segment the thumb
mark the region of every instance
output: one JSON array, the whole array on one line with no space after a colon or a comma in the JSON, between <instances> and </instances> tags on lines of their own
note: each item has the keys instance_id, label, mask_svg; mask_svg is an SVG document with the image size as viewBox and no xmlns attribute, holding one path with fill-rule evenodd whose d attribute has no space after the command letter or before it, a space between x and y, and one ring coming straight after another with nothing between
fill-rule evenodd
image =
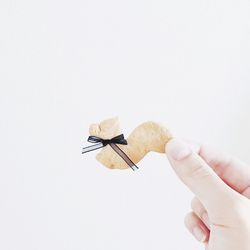
<instances>
[{"instance_id":1,"label":"thumb","mask_svg":"<svg viewBox=\"0 0 250 250\"><path fill-rule=\"evenodd\" d=\"M223 202L223 206L227 205L234 196L233 190L227 185L223 181L201 157L197 153L193 152L190 146L186 143L178 139L173 139L167 143L166 148L166 153L171 165L176 173L179 177L198 198L209 211L216 210L221 207Z\"/></svg>"}]
</instances>

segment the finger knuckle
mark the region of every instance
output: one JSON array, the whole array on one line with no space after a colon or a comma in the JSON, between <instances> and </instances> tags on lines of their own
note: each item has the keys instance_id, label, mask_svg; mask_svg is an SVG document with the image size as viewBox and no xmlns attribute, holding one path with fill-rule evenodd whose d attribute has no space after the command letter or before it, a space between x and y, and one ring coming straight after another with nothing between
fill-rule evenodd
<instances>
[{"instance_id":1,"label":"finger knuckle","mask_svg":"<svg viewBox=\"0 0 250 250\"><path fill-rule=\"evenodd\" d=\"M189 170L187 174L187 181L190 182L188 181L198 180L202 180L206 179L210 177L210 175L209 171L206 170L202 164L203 163L199 163L197 164L191 168Z\"/></svg>"}]
</instances>

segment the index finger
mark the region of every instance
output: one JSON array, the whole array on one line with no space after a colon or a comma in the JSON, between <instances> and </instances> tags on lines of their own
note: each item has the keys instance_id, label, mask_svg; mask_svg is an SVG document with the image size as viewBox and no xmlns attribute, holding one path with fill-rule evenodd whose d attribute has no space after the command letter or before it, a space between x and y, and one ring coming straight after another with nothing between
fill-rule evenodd
<instances>
[{"instance_id":1,"label":"index finger","mask_svg":"<svg viewBox=\"0 0 250 250\"><path fill-rule=\"evenodd\" d=\"M207 145L202 144L190 143L195 149L195 150L203 159L215 172L224 182L236 191L240 193L249 198L250 198L250 167L245 163L236 158L231 156L228 154L219 151Z\"/></svg>"}]
</instances>

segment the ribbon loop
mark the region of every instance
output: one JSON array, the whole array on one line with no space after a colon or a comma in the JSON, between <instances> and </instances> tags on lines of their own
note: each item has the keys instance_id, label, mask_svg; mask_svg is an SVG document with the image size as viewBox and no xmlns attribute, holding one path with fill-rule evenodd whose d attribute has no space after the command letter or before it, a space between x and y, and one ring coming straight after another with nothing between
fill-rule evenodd
<instances>
[{"instance_id":1,"label":"ribbon loop","mask_svg":"<svg viewBox=\"0 0 250 250\"><path fill-rule=\"evenodd\" d=\"M96 143L103 142L103 139L99 138L95 136L89 136L88 139L88 141L92 143Z\"/></svg>"},{"instance_id":2,"label":"ribbon loop","mask_svg":"<svg viewBox=\"0 0 250 250\"><path fill-rule=\"evenodd\" d=\"M121 135L116 136L111 139L104 139L94 136L89 136L88 138L88 142L95 143L96 143L96 145L90 146L83 148L82 154L83 153L89 152L103 147L104 147L109 144L114 151L130 166L132 170L135 170L139 168L133 163L133 162L116 144L126 145L128 144L126 139L125 139L123 134L119 134Z\"/></svg>"}]
</instances>

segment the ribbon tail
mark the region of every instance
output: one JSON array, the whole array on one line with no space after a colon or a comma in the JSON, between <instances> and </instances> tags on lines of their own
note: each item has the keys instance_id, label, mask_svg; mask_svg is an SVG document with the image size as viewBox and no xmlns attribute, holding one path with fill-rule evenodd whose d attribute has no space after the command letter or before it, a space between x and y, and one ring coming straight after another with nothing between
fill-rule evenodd
<instances>
[{"instance_id":1,"label":"ribbon tail","mask_svg":"<svg viewBox=\"0 0 250 250\"><path fill-rule=\"evenodd\" d=\"M91 146L85 147L82 149L82 154L92 151L96 150L100 148L104 147L103 143L99 143Z\"/></svg>"},{"instance_id":2,"label":"ribbon tail","mask_svg":"<svg viewBox=\"0 0 250 250\"><path fill-rule=\"evenodd\" d=\"M112 143L109 144L116 153L126 162L133 171L137 170L138 168L134 162L128 157L126 153L119 148L116 144Z\"/></svg>"}]
</instances>

